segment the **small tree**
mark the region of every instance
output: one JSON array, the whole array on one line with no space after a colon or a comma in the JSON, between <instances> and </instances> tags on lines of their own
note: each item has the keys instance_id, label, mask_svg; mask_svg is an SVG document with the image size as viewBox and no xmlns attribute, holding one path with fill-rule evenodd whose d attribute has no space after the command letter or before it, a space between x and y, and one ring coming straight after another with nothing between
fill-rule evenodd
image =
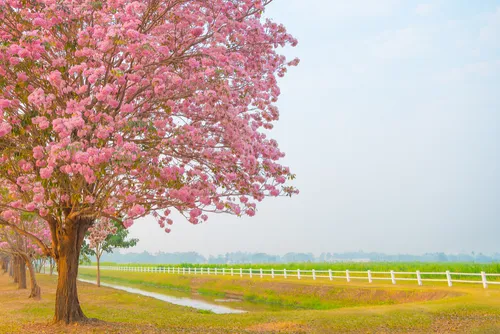
<instances>
[{"instance_id":1,"label":"small tree","mask_svg":"<svg viewBox=\"0 0 500 334\"><path fill-rule=\"evenodd\" d=\"M101 258L104 253L112 253L114 248L127 248L135 246L139 239L133 239L127 240L128 230L121 225L105 219L101 219L94 226L89 229L87 240L84 241L81 252L84 257L95 256L97 265L97 286L100 287L100 262Z\"/></svg>"}]
</instances>

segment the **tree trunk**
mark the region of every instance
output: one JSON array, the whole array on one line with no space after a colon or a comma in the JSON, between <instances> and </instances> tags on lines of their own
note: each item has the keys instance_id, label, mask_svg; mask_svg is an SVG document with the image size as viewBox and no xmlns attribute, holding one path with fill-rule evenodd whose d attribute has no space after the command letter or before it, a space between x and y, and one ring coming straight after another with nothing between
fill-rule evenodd
<instances>
[{"instance_id":1,"label":"tree trunk","mask_svg":"<svg viewBox=\"0 0 500 334\"><path fill-rule=\"evenodd\" d=\"M100 257L98 256L96 256L97 262L97 287L100 287Z\"/></svg>"},{"instance_id":2,"label":"tree trunk","mask_svg":"<svg viewBox=\"0 0 500 334\"><path fill-rule=\"evenodd\" d=\"M19 281L19 275L20 271L19 270L19 264L18 257L16 256L14 256L13 261L13 277L14 283L18 283Z\"/></svg>"},{"instance_id":3,"label":"tree trunk","mask_svg":"<svg viewBox=\"0 0 500 334\"><path fill-rule=\"evenodd\" d=\"M18 258L19 276L18 285L18 289L27 289L26 269L26 263L20 258Z\"/></svg>"},{"instance_id":4,"label":"tree trunk","mask_svg":"<svg viewBox=\"0 0 500 334\"><path fill-rule=\"evenodd\" d=\"M2 268L5 274L6 273L8 272L10 268L9 267L9 258L7 257L3 259L2 264Z\"/></svg>"},{"instance_id":5,"label":"tree trunk","mask_svg":"<svg viewBox=\"0 0 500 334\"><path fill-rule=\"evenodd\" d=\"M52 277L55 268L54 267L54 259L52 258L49 259L50 263L49 262L50 266L50 274Z\"/></svg>"},{"instance_id":6,"label":"tree trunk","mask_svg":"<svg viewBox=\"0 0 500 334\"><path fill-rule=\"evenodd\" d=\"M57 265L58 271L58 283L56 293L56 300L54 322L62 322L68 324L87 320L80 306L77 291L77 281L79 260L79 256L84 237L86 232L91 225L93 220L79 219L73 222L69 222L59 237Z\"/></svg>"},{"instance_id":7,"label":"tree trunk","mask_svg":"<svg viewBox=\"0 0 500 334\"><path fill-rule=\"evenodd\" d=\"M14 277L14 261L12 257L11 258L9 264L9 275L10 277Z\"/></svg>"},{"instance_id":8,"label":"tree trunk","mask_svg":"<svg viewBox=\"0 0 500 334\"><path fill-rule=\"evenodd\" d=\"M40 300L41 298L41 290L37 283L36 278L36 273L33 265L29 258L26 258L25 260L29 270L30 275L31 291L29 298L33 298L35 300Z\"/></svg>"}]
</instances>

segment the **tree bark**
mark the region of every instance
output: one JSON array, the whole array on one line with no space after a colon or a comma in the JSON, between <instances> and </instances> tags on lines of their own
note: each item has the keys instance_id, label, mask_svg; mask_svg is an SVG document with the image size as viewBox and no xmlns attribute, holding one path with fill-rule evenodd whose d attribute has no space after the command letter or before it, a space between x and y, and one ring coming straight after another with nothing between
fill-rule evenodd
<instances>
[{"instance_id":1,"label":"tree bark","mask_svg":"<svg viewBox=\"0 0 500 334\"><path fill-rule=\"evenodd\" d=\"M97 262L97 287L100 287L100 256L96 256Z\"/></svg>"},{"instance_id":2,"label":"tree bark","mask_svg":"<svg viewBox=\"0 0 500 334\"><path fill-rule=\"evenodd\" d=\"M9 259L8 257L4 257L2 263L2 268L5 274L6 273L9 271Z\"/></svg>"},{"instance_id":3,"label":"tree bark","mask_svg":"<svg viewBox=\"0 0 500 334\"><path fill-rule=\"evenodd\" d=\"M19 277L18 284L18 289L27 289L26 267L26 263L20 258L18 258Z\"/></svg>"},{"instance_id":4,"label":"tree bark","mask_svg":"<svg viewBox=\"0 0 500 334\"><path fill-rule=\"evenodd\" d=\"M13 261L13 277L14 283L19 283L19 264L18 257L16 256L14 256Z\"/></svg>"},{"instance_id":5,"label":"tree bark","mask_svg":"<svg viewBox=\"0 0 500 334\"><path fill-rule=\"evenodd\" d=\"M77 281L79 260L79 256L84 237L86 232L91 225L93 221L86 219L79 219L73 222L68 222L62 232L58 237L58 256L57 260L58 276L58 283L56 293L56 301L54 322L62 322L68 324L87 320L80 306L77 290Z\"/></svg>"},{"instance_id":6,"label":"tree bark","mask_svg":"<svg viewBox=\"0 0 500 334\"><path fill-rule=\"evenodd\" d=\"M29 270L30 275L31 291L29 298L33 298L35 300L40 300L41 298L41 290L38 284L37 283L36 277L36 273L33 265L29 258L26 258L25 260Z\"/></svg>"},{"instance_id":7,"label":"tree bark","mask_svg":"<svg viewBox=\"0 0 500 334\"><path fill-rule=\"evenodd\" d=\"M55 259L51 258L49 260L50 269L49 267L50 273L51 277L52 276L55 268L53 267L55 267L54 264L54 260Z\"/></svg>"}]
</instances>

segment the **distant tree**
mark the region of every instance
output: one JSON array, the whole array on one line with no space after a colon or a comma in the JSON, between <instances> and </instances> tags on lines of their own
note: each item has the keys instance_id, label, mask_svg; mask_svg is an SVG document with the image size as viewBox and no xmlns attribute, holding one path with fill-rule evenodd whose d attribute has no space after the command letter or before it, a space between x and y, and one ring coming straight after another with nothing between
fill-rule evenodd
<instances>
[{"instance_id":1,"label":"distant tree","mask_svg":"<svg viewBox=\"0 0 500 334\"><path fill-rule=\"evenodd\" d=\"M0 253L6 254L13 258L16 272L15 279L19 289L27 289L26 276L26 269L28 269L30 274L31 292L29 298L37 299L41 299L41 290L37 282L35 273L34 260L43 253L36 243L33 242L31 238L26 237L22 232L27 231L33 235L42 243L46 245L49 244L49 237L50 233L47 229L45 224L41 220L37 219L30 213L24 213L17 218L16 228L4 226L0 225ZM15 221L14 217L10 217L11 221Z\"/></svg>"},{"instance_id":2,"label":"distant tree","mask_svg":"<svg viewBox=\"0 0 500 334\"><path fill-rule=\"evenodd\" d=\"M8 255L4 255L0 254L1 266L3 273L7 273L9 268L10 257Z\"/></svg>"},{"instance_id":3,"label":"distant tree","mask_svg":"<svg viewBox=\"0 0 500 334\"><path fill-rule=\"evenodd\" d=\"M100 287L100 262L101 258L104 253L112 253L114 248L127 248L135 246L139 239L133 239L127 240L127 238L129 231L122 226L122 224L110 221L111 220L103 219L98 221L94 226L89 229L88 235L82 246L81 253L82 258L89 260L90 256L95 256L97 264L97 286Z\"/></svg>"}]
</instances>

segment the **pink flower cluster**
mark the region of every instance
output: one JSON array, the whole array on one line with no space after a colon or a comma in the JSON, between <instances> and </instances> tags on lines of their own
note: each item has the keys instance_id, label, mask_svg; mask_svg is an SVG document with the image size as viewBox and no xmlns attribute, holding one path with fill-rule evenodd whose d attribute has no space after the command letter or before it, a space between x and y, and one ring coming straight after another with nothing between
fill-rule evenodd
<instances>
[{"instance_id":1,"label":"pink flower cluster","mask_svg":"<svg viewBox=\"0 0 500 334\"><path fill-rule=\"evenodd\" d=\"M108 235L116 233L117 229L113 223L108 219L99 219L89 230L89 234L88 238L89 242L89 247L95 250L101 246L108 236Z\"/></svg>"},{"instance_id":2,"label":"pink flower cluster","mask_svg":"<svg viewBox=\"0 0 500 334\"><path fill-rule=\"evenodd\" d=\"M0 0L0 5L11 10L0 10L0 136L0 184L10 195L1 199L7 209L0 214L10 216L21 210L33 211L45 219L64 221L74 213L99 220L92 230L97 241L108 231L109 219L121 220L127 228L138 218L152 214L164 230L170 231L170 210L176 209L193 224L205 223L209 214L222 212L253 216L256 212L256 204L268 196L292 195L298 191L286 183L295 176L278 161L285 156L274 139L267 137L279 117L276 102L280 94L277 79L285 74L288 68L298 64L298 60L288 60L277 52L278 48L298 44L282 25L261 18L268 0L148 1L118 0L98 2L92 0L70 1L41 0L34 2Z\"/></svg>"}]
</instances>

